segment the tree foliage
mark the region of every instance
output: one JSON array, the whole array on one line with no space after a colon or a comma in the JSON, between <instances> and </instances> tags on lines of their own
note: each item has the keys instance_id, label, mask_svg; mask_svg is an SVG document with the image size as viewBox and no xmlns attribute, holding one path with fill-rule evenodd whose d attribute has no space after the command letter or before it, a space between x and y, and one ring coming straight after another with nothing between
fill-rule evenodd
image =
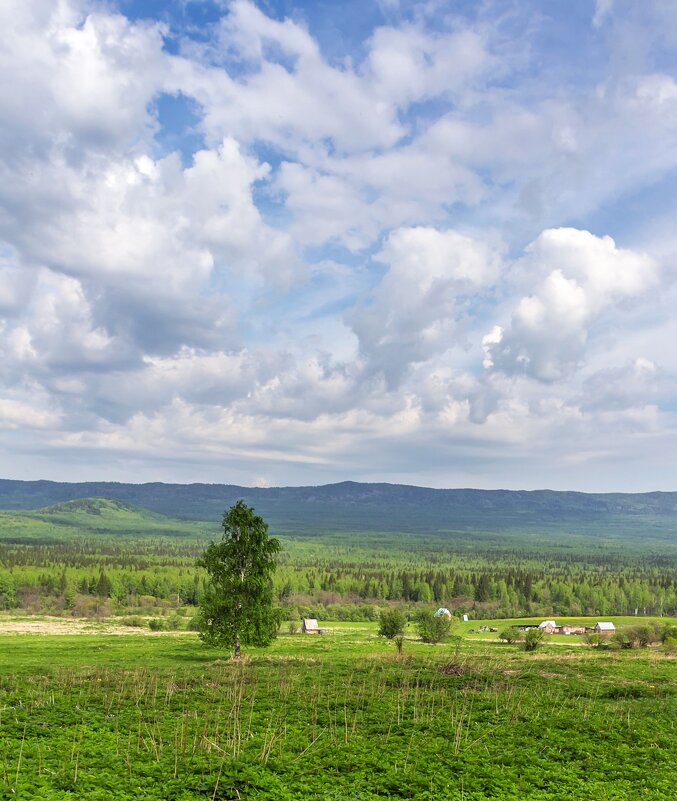
<instances>
[{"instance_id":1,"label":"tree foliage","mask_svg":"<svg viewBox=\"0 0 677 801\"><path fill-rule=\"evenodd\" d=\"M379 619L379 635L388 639L392 639L403 633L407 621L406 616L401 609L393 608L381 612Z\"/></svg>"},{"instance_id":2,"label":"tree foliage","mask_svg":"<svg viewBox=\"0 0 677 801\"><path fill-rule=\"evenodd\" d=\"M268 527L263 518L255 514L253 509L240 500L224 514L223 524L224 534L222 542L210 544L197 563L208 572L210 581L200 601L200 638L211 646L232 648L236 657L240 655L240 647L244 645L267 646L275 638L280 622L280 610L273 607L272 577L276 567L276 555L280 549L279 540L268 536Z\"/></svg>"},{"instance_id":3,"label":"tree foliage","mask_svg":"<svg viewBox=\"0 0 677 801\"><path fill-rule=\"evenodd\" d=\"M523 646L525 651L530 652L537 650L543 642L545 637L545 632L541 629L534 628L528 630L526 633Z\"/></svg>"},{"instance_id":4,"label":"tree foliage","mask_svg":"<svg viewBox=\"0 0 677 801\"><path fill-rule=\"evenodd\" d=\"M451 634L453 624L451 619L444 615L438 617L429 609L425 609L420 612L417 617L417 629L419 636L424 642L435 644L448 640Z\"/></svg>"},{"instance_id":5,"label":"tree foliage","mask_svg":"<svg viewBox=\"0 0 677 801\"><path fill-rule=\"evenodd\" d=\"M519 641L524 638L524 633L520 630L518 626L511 626L503 629L499 634L499 639L511 644Z\"/></svg>"}]
</instances>

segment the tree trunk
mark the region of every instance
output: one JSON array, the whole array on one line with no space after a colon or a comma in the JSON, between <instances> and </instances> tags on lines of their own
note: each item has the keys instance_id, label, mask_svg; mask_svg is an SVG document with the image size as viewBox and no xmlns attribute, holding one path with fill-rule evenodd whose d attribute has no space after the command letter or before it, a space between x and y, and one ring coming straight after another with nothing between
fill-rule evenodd
<instances>
[{"instance_id":1,"label":"tree trunk","mask_svg":"<svg viewBox=\"0 0 677 801\"><path fill-rule=\"evenodd\" d=\"M234 643L234 657L235 659L239 659L240 655L240 640L239 635L236 635Z\"/></svg>"}]
</instances>

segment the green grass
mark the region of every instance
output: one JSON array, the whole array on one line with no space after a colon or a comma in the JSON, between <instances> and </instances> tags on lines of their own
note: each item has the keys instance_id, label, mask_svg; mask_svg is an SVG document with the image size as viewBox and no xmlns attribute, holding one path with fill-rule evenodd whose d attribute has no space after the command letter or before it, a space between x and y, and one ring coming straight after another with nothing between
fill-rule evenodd
<instances>
[{"instance_id":1,"label":"green grass","mask_svg":"<svg viewBox=\"0 0 677 801\"><path fill-rule=\"evenodd\" d=\"M677 662L657 649L619 653L549 645L532 656L504 644L463 641L460 650L406 640L403 658L367 624L331 624L331 633L321 636L281 635L270 650L250 650L239 664L202 646L195 636L122 637L93 635L50 637L0 636L0 799L158 799L174 801L209 799L368 801L381 798L534 801L672 799L677 778Z\"/></svg>"}]
</instances>

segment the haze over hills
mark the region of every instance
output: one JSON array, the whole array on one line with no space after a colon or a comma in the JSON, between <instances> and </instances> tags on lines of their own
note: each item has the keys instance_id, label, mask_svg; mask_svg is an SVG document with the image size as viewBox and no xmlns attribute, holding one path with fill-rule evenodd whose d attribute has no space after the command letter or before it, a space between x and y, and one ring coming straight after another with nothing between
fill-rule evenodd
<instances>
[{"instance_id":1,"label":"haze over hills","mask_svg":"<svg viewBox=\"0 0 677 801\"><path fill-rule=\"evenodd\" d=\"M406 485L350 482L310 487L251 488L234 485L94 482L74 483L0 480L0 509L38 509L73 500L93 497L106 498L184 520L220 521L223 511L241 497L252 506L276 529L293 531L361 530L402 531L469 530L498 531L517 528L559 529L572 527L590 533L596 530L630 536L647 529L654 535L677 537L677 492L591 494L545 490L523 491L463 489L436 489Z\"/></svg>"}]
</instances>

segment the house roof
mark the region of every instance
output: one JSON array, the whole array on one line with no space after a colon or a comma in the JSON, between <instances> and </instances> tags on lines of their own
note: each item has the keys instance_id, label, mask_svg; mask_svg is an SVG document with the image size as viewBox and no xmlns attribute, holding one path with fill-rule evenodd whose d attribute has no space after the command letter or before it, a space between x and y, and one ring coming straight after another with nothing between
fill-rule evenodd
<instances>
[{"instance_id":1,"label":"house roof","mask_svg":"<svg viewBox=\"0 0 677 801\"><path fill-rule=\"evenodd\" d=\"M615 625L611 622L598 622L595 627L601 630L615 630Z\"/></svg>"},{"instance_id":2,"label":"house roof","mask_svg":"<svg viewBox=\"0 0 677 801\"><path fill-rule=\"evenodd\" d=\"M451 615L450 611L446 608L441 607L435 612L435 616L438 617L445 615L451 616Z\"/></svg>"},{"instance_id":3,"label":"house roof","mask_svg":"<svg viewBox=\"0 0 677 801\"><path fill-rule=\"evenodd\" d=\"M556 627L557 623L553 620L545 620L539 624L538 628L552 627Z\"/></svg>"},{"instance_id":4,"label":"house roof","mask_svg":"<svg viewBox=\"0 0 677 801\"><path fill-rule=\"evenodd\" d=\"M318 623L316 619L306 618L308 619L303 619L303 625L308 629L318 629L319 627Z\"/></svg>"}]
</instances>

